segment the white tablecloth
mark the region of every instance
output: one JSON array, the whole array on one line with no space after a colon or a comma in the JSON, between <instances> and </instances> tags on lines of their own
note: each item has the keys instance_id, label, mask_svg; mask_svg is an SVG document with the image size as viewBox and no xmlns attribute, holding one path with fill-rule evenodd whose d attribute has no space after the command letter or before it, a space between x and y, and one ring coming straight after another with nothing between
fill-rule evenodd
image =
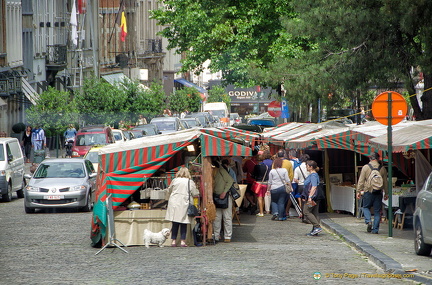
<instances>
[{"instance_id":1,"label":"white tablecloth","mask_svg":"<svg viewBox=\"0 0 432 285\"><path fill-rule=\"evenodd\" d=\"M398 208L399 206L399 195L392 195L392 208ZM388 207L389 199L388 200L384 200L384 196L383 195L383 199L382 201L385 206Z\"/></svg>"},{"instance_id":2,"label":"white tablecloth","mask_svg":"<svg viewBox=\"0 0 432 285\"><path fill-rule=\"evenodd\" d=\"M335 184L331 184L330 197L331 206L333 210L340 210L348 212L353 214L354 216L355 210L355 201L356 203L355 193L356 189L354 187L346 186L340 186Z\"/></svg>"},{"instance_id":3,"label":"white tablecloth","mask_svg":"<svg viewBox=\"0 0 432 285\"><path fill-rule=\"evenodd\" d=\"M166 220L165 219L166 210L160 209L153 209L149 210L136 210L114 211L115 235L115 238L119 240L124 244L128 246L135 245L144 245L143 238L143 232L145 228L153 232L158 232L164 228L168 228L171 229L172 223ZM190 226L188 226L187 240L186 241L189 246L193 246L193 239ZM169 246L171 242L170 236L163 245ZM178 240L180 237L180 231L179 229Z\"/></svg>"}]
</instances>

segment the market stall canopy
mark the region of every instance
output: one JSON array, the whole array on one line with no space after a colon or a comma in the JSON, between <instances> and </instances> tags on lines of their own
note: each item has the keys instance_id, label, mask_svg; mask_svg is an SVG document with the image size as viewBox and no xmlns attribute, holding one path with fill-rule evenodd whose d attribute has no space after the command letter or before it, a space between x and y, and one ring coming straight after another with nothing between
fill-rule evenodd
<instances>
[{"instance_id":1,"label":"market stall canopy","mask_svg":"<svg viewBox=\"0 0 432 285\"><path fill-rule=\"evenodd\" d=\"M103 180L98 182L101 186L97 193L101 193L100 199L104 200L106 192L113 194L113 207L116 208L122 203L131 195L150 177L163 165L168 161L177 155L187 146L197 142L200 146L202 156L251 156L251 148L195 130L187 130L170 134L145 137L128 141L121 144L112 144L105 147L99 151L100 159L100 168L103 173ZM167 171L184 164L179 155L179 160L171 166Z\"/></svg>"},{"instance_id":2,"label":"market stall canopy","mask_svg":"<svg viewBox=\"0 0 432 285\"><path fill-rule=\"evenodd\" d=\"M392 132L392 142L393 152L406 152L410 150L427 149L431 148L432 142L432 126L422 125L413 125L409 127L397 130ZM387 134L371 139L369 142L371 146L377 149L385 151L388 149Z\"/></svg>"},{"instance_id":3,"label":"market stall canopy","mask_svg":"<svg viewBox=\"0 0 432 285\"><path fill-rule=\"evenodd\" d=\"M285 131L277 135L265 138L264 141L270 143L279 145L284 146L286 142L290 141L291 140L296 139L309 134L312 133L320 131L322 128L322 124L313 124L307 123L309 124L304 124L291 129Z\"/></svg>"},{"instance_id":4,"label":"market stall canopy","mask_svg":"<svg viewBox=\"0 0 432 285\"><path fill-rule=\"evenodd\" d=\"M349 131L349 127L338 127L334 128L323 128L321 131L312 133L304 136L300 138L294 139L286 142L285 146L286 148L299 149L304 149L316 147L319 142L323 139L327 137L339 135L343 134L342 137L350 132Z\"/></svg>"},{"instance_id":5,"label":"market stall canopy","mask_svg":"<svg viewBox=\"0 0 432 285\"><path fill-rule=\"evenodd\" d=\"M259 142L261 136L257 133L252 131L243 130L231 127L218 127L217 129L222 130L220 131L229 133L236 138L244 140L245 142L249 142L252 146Z\"/></svg>"}]
</instances>

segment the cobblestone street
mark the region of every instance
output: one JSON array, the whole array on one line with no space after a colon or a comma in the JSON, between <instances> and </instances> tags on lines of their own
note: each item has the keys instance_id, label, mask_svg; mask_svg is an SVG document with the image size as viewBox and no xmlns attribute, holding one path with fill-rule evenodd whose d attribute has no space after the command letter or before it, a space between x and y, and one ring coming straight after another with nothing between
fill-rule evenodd
<instances>
[{"instance_id":1,"label":"cobblestone street","mask_svg":"<svg viewBox=\"0 0 432 285\"><path fill-rule=\"evenodd\" d=\"M287 221L281 222L271 221L269 215L262 218L244 214L241 215L241 226L235 225L232 243L220 243L215 246L180 248L165 247L161 248L152 246L148 250L144 246L128 247L128 255L119 249L109 248L94 256L99 249L90 247L90 224L91 214L72 211L50 211L33 214L24 214L23 199L14 199L9 203L0 203L0 225L1 263L0 272L2 284L178 284L201 284L205 282L212 284L314 284L313 274L319 271L323 276L317 282L365 284L377 283L386 284L410 283L396 279L366 278L364 274L383 274L384 272L371 263L363 256L353 250L337 236L325 231L318 237L305 237L311 226L303 224L297 218L291 218ZM354 275L344 277L345 273Z\"/></svg>"}]
</instances>

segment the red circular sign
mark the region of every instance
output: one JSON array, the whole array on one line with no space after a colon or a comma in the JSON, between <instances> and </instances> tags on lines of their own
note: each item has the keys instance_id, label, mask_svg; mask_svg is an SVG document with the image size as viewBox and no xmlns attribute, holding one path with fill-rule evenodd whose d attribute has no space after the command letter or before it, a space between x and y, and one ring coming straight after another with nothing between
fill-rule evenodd
<instances>
[{"instance_id":1,"label":"red circular sign","mask_svg":"<svg viewBox=\"0 0 432 285\"><path fill-rule=\"evenodd\" d=\"M396 92L392 91L387 91L379 94L374 100L372 106L372 113L375 119L382 124L388 125L388 117L389 95L390 92L391 106L391 113L390 124L393 125L397 124L402 121L405 117L407 113L408 106L406 101L404 97L400 94Z\"/></svg>"},{"instance_id":2,"label":"red circular sign","mask_svg":"<svg viewBox=\"0 0 432 285\"><path fill-rule=\"evenodd\" d=\"M273 101L269 103L268 108L268 112L271 116L276 117L280 117L282 112L281 109L281 102L277 101Z\"/></svg>"}]
</instances>

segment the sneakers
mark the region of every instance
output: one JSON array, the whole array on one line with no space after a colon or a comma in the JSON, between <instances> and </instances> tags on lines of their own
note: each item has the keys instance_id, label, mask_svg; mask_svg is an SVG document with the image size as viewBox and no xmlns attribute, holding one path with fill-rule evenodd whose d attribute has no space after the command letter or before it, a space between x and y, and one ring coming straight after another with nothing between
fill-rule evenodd
<instances>
[{"instance_id":1,"label":"sneakers","mask_svg":"<svg viewBox=\"0 0 432 285\"><path fill-rule=\"evenodd\" d=\"M264 214L259 213L255 215L258 217L264 217Z\"/></svg>"},{"instance_id":2,"label":"sneakers","mask_svg":"<svg viewBox=\"0 0 432 285\"><path fill-rule=\"evenodd\" d=\"M271 220L275 220L278 219L278 215L274 214L271 219Z\"/></svg>"},{"instance_id":3,"label":"sneakers","mask_svg":"<svg viewBox=\"0 0 432 285\"><path fill-rule=\"evenodd\" d=\"M320 227L313 229L311 233L309 234L314 235L319 235L317 234L321 232L324 230Z\"/></svg>"},{"instance_id":4,"label":"sneakers","mask_svg":"<svg viewBox=\"0 0 432 285\"><path fill-rule=\"evenodd\" d=\"M370 221L367 225L367 231L368 233L372 232L372 224Z\"/></svg>"},{"instance_id":5,"label":"sneakers","mask_svg":"<svg viewBox=\"0 0 432 285\"><path fill-rule=\"evenodd\" d=\"M226 243L230 243L231 241L231 239L224 239L225 244Z\"/></svg>"}]
</instances>

